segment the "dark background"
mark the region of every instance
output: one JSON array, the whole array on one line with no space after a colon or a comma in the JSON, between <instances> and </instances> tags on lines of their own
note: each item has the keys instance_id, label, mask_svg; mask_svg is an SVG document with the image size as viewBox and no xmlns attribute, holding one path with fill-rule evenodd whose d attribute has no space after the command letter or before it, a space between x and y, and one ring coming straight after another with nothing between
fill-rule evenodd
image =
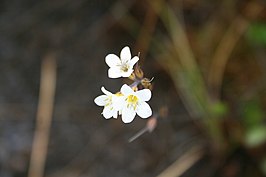
<instances>
[{"instance_id":1,"label":"dark background","mask_svg":"<svg viewBox=\"0 0 266 177\"><path fill-rule=\"evenodd\" d=\"M225 172L218 175L225 176L241 176L245 165L240 167L236 164L245 164L246 149L241 146L236 156L233 154L228 166L223 163L221 168L211 169L211 165L215 159L208 154L209 144L205 144L206 139L205 132L198 126L199 122L192 119L184 107L173 81L167 70L150 51L157 50L151 46L144 51L142 46L145 41L140 42L138 35L140 31L133 23L143 24L145 13L150 9L148 1L78 0L0 0L0 177L22 177L27 176L33 138L36 122L36 117L39 92L41 63L45 56L50 53L56 53L57 73L57 78L54 111L52 120L49 144L44 176L51 177L91 177L95 176L104 177L131 177L138 176L151 177L159 174L185 152L189 148L199 144L204 144L207 155L182 176L216 176L219 170ZM145 126L146 121L138 117L130 124L124 124L120 118L116 119L105 120L101 115L102 108L96 106L93 101L101 92L101 85L113 92L119 90L122 84L129 81L125 79L108 79L107 74L108 67L104 61L105 56L110 53L119 54L122 48L127 45L131 47L131 51L134 56L141 52L140 62L145 74L148 78L154 77L154 86L152 99L149 103L155 113L160 107L167 106L169 112L167 117L160 119L154 132L145 134L133 142L128 144L128 139ZM226 68L222 90L222 100L226 103L229 113L224 117L239 121L244 109L242 105L251 100L259 100L259 107L264 108L266 102L264 82L265 62L265 44L259 40L258 44L251 30L251 39L244 35L240 40L229 61ZM211 53L210 49L214 48L220 40L219 36L225 32L221 29L227 29L236 13L246 17L244 9L247 1L198 1L189 0L183 2L183 6L178 6L179 1L168 1L178 15L182 10L188 36L193 50L197 56L197 62L204 76L208 67L208 57ZM213 46L198 42L197 33L203 30L208 20L217 18L221 26L215 26L216 36L212 40ZM163 42L168 34L162 22L158 22L154 32ZM260 15L247 20L264 24L266 16L263 10ZM253 170L258 171L259 176L264 176L260 169L260 163L254 158L256 166ZM248 99L244 93L251 93L256 99ZM255 83L260 83L260 89L256 90ZM265 155L264 151L259 151L258 155ZM263 31L259 39L263 39ZM262 113L265 123L264 113Z\"/></svg>"}]
</instances>

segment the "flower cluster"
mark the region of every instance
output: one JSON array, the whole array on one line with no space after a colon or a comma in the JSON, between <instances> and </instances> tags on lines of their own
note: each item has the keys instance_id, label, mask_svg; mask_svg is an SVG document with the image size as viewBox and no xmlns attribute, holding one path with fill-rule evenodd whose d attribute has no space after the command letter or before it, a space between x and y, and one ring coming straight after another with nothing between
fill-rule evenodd
<instances>
[{"instance_id":1,"label":"flower cluster","mask_svg":"<svg viewBox=\"0 0 266 177\"><path fill-rule=\"evenodd\" d=\"M106 64L110 67L108 73L109 78L127 77L134 81L130 86L125 84L121 87L120 91L116 93L112 93L103 87L101 89L104 94L99 96L95 98L94 102L99 106L103 106L104 108L102 114L107 119L116 118L120 115L124 123L128 123L132 122L136 115L142 118L147 118L152 115L152 111L150 107L146 102L151 99L151 92L148 88L150 87L150 83L148 79L143 77L143 73L141 69L137 66L133 69L134 65L138 62L139 56L131 57L131 53L129 47L125 46L122 50L120 54L120 58L114 54L108 54L105 59ZM140 84L145 88L140 90L138 86Z\"/></svg>"}]
</instances>

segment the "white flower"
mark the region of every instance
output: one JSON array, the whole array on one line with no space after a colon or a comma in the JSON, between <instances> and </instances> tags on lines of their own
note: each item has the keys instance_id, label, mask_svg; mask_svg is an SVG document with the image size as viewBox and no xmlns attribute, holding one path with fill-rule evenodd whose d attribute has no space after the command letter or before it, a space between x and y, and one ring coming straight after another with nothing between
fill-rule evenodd
<instances>
[{"instance_id":1,"label":"white flower","mask_svg":"<svg viewBox=\"0 0 266 177\"><path fill-rule=\"evenodd\" d=\"M128 46L127 46L122 49L120 55L120 59L117 55L113 54L108 54L105 59L106 62L109 67L110 67L108 71L108 76L111 78L128 77L132 74L133 70L133 67L139 59L138 55L132 58L131 59L131 54L130 50Z\"/></svg>"},{"instance_id":2,"label":"white flower","mask_svg":"<svg viewBox=\"0 0 266 177\"><path fill-rule=\"evenodd\" d=\"M117 118L118 114L118 111L121 110L122 106L120 103L122 102L123 97L120 93L114 94L108 91L103 87L101 88L102 92L106 95L101 95L95 98L94 101L98 106L104 106L104 108L102 113L105 118L108 119L112 117Z\"/></svg>"},{"instance_id":3,"label":"white flower","mask_svg":"<svg viewBox=\"0 0 266 177\"><path fill-rule=\"evenodd\" d=\"M122 111L122 120L124 123L128 123L132 122L136 114L142 118L147 118L151 116L152 115L152 111L150 107L145 101L149 101L151 97L151 92L149 89L145 89L137 91L136 92L132 90L132 88L125 84L121 87L121 92L124 96L124 101Z\"/></svg>"}]
</instances>

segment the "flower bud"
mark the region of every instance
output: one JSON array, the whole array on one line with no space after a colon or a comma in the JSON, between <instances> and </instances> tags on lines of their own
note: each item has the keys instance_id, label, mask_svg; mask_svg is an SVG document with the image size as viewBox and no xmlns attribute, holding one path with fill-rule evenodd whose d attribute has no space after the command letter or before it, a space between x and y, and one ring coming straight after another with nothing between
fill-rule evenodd
<instances>
[{"instance_id":1,"label":"flower bud","mask_svg":"<svg viewBox=\"0 0 266 177\"><path fill-rule=\"evenodd\" d=\"M143 71L142 70L138 64L137 64L135 68L135 74L137 78L142 79L144 75Z\"/></svg>"},{"instance_id":2,"label":"flower bud","mask_svg":"<svg viewBox=\"0 0 266 177\"><path fill-rule=\"evenodd\" d=\"M151 90L152 88L152 86L151 81L154 79L149 80L148 78L143 78L141 81L141 83L143 87Z\"/></svg>"},{"instance_id":3,"label":"flower bud","mask_svg":"<svg viewBox=\"0 0 266 177\"><path fill-rule=\"evenodd\" d=\"M134 73L132 73L129 77L129 79L135 81L136 77Z\"/></svg>"}]
</instances>

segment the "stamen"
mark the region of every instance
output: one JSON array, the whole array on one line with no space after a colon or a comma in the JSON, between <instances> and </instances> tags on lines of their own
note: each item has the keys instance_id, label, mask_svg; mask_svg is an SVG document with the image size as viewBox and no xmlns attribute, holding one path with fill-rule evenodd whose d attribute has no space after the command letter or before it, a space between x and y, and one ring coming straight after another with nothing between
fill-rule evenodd
<instances>
[{"instance_id":1,"label":"stamen","mask_svg":"<svg viewBox=\"0 0 266 177\"><path fill-rule=\"evenodd\" d=\"M112 96L107 96L109 97L105 99L106 104L105 107L110 106L112 103Z\"/></svg>"},{"instance_id":2,"label":"stamen","mask_svg":"<svg viewBox=\"0 0 266 177\"><path fill-rule=\"evenodd\" d=\"M120 69L124 72L128 72L129 68L129 65L127 63L123 63L120 67Z\"/></svg>"},{"instance_id":3,"label":"stamen","mask_svg":"<svg viewBox=\"0 0 266 177\"><path fill-rule=\"evenodd\" d=\"M128 102L127 107L130 108L128 107L133 107L134 110L136 110L138 103L138 97L134 95L129 95L126 100Z\"/></svg>"}]
</instances>

